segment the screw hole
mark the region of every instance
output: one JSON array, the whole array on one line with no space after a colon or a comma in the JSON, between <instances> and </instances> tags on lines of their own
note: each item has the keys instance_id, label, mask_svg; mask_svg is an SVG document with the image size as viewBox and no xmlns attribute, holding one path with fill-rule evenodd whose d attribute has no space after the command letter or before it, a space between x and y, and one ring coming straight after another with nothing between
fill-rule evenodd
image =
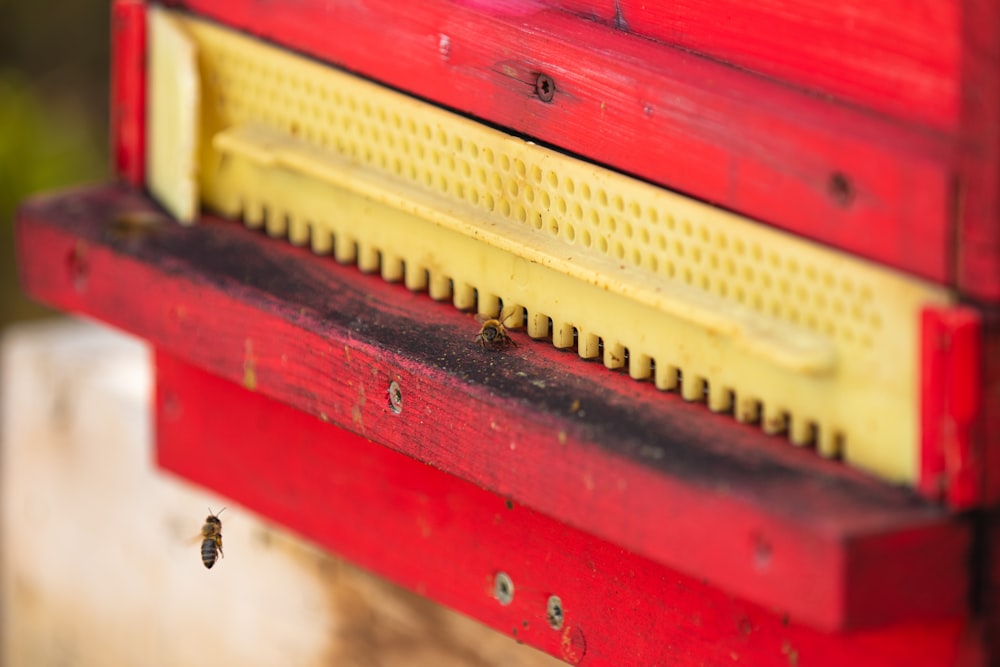
<instances>
[{"instance_id":1,"label":"screw hole","mask_svg":"<svg viewBox=\"0 0 1000 667\"><path fill-rule=\"evenodd\" d=\"M552 101L555 91L555 82L551 77L545 74L537 74L535 85L535 91L540 100L547 103Z\"/></svg>"},{"instance_id":2,"label":"screw hole","mask_svg":"<svg viewBox=\"0 0 1000 667\"><path fill-rule=\"evenodd\" d=\"M549 597L547 604L547 618L549 626L554 630L559 630L563 627L564 617L564 612L561 600L558 596L553 595Z\"/></svg>"},{"instance_id":3,"label":"screw hole","mask_svg":"<svg viewBox=\"0 0 1000 667\"><path fill-rule=\"evenodd\" d=\"M828 186L829 193L832 199L838 204L842 206L846 206L851 203L854 197L854 190L851 181L847 176L840 172L835 172L830 175Z\"/></svg>"},{"instance_id":4,"label":"screw hole","mask_svg":"<svg viewBox=\"0 0 1000 667\"><path fill-rule=\"evenodd\" d=\"M514 585L510 576L504 572L500 572L495 575L494 586L494 596L500 604L506 606L512 602L514 595Z\"/></svg>"},{"instance_id":5,"label":"screw hole","mask_svg":"<svg viewBox=\"0 0 1000 667\"><path fill-rule=\"evenodd\" d=\"M403 404L402 401L402 394L400 386L396 381L392 381L389 386L388 390L389 400L389 406L391 411L396 414L401 413Z\"/></svg>"}]
</instances>

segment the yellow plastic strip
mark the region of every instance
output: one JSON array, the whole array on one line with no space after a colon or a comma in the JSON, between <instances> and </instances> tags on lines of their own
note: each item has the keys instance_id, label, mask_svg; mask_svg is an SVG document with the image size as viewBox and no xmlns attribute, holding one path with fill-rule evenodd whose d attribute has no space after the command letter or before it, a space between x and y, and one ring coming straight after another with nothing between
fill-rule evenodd
<instances>
[{"instance_id":1,"label":"yellow plastic strip","mask_svg":"<svg viewBox=\"0 0 1000 667\"><path fill-rule=\"evenodd\" d=\"M501 299L513 326L524 324L529 334L591 358L694 400L789 437L896 481L913 482L918 463L918 314L923 305L949 302L947 291L511 136L235 32L195 19L176 15L197 48L202 87L200 181L203 202L226 215L333 256L463 307L496 316Z\"/></svg>"},{"instance_id":2,"label":"yellow plastic strip","mask_svg":"<svg viewBox=\"0 0 1000 667\"><path fill-rule=\"evenodd\" d=\"M198 212L199 202L197 178L200 107L200 90L195 47L178 22L167 12L156 7L149 7L149 71L156 74L147 78L147 127L148 133L147 168L149 189L172 215L184 224L193 222Z\"/></svg>"}]
</instances>

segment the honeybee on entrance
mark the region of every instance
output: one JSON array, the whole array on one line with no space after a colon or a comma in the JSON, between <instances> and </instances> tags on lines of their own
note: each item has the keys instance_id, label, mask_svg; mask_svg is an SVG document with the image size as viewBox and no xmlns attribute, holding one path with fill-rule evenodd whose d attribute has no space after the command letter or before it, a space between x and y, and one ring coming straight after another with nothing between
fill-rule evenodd
<instances>
[{"instance_id":1,"label":"honeybee on entrance","mask_svg":"<svg viewBox=\"0 0 1000 667\"><path fill-rule=\"evenodd\" d=\"M481 321L482 325L480 330L472 340L477 343L485 349L495 349L508 346L517 347L517 343L509 335L505 326L506 321L512 316L515 310L511 310L505 317L502 312L497 318L491 318L485 319L477 315L477 320Z\"/></svg>"},{"instance_id":2,"label":"honeybee on entrance","mask_svg":"<svg viewBox=\"0 0 1000 667\"><path fill-rule=\"evenodd\" d=\"M212 568L219 556L224 556L222 549L222 542L221 521L216 514L215 515L209 507L210 514L206 519L201 531L202 544L201 545L201 555L203 564L207 568ZM224 508L218 513L220 514L227 508Z\"/></svg>"}]
</instances>

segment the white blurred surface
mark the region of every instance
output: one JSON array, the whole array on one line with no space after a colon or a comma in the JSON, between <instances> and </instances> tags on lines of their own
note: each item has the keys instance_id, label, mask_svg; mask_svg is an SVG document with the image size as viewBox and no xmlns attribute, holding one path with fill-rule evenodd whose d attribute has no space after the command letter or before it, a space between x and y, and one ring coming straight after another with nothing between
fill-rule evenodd
<instances>
[{"instance_id":1,"label":"white blurred surface","mask_svg":"<svg viewBox=\"0 0 1000 667\"><path fill-rule=\"evenodd\" d=\"M143 665L270 665L556 665L561 663L329 556L261 522L230 499L218 497L154 468L151 418L152 374L150 350L140 341L93 324L64 319L9 328L0 340L0 663L8 667ZM201 565L198 532L210 506L215 512L225 506L222 521L226 556L209 571Z\"/></svg>"}]
</instances>

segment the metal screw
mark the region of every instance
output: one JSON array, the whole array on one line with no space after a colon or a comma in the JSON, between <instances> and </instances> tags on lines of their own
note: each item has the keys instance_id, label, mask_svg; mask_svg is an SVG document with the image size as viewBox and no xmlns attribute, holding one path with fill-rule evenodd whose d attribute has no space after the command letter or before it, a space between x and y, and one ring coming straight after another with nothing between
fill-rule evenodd
<instances>
[{"instance_id":1,"label":"metal screw","mask_svg":"<svg viewBox=\"0 0 1000 667\"><path fill-rule=\"evenodd\" d=\"M396 381L392 381L389 386L388 391L390 408L393 413L398 414L402 411L403 403L403 399L401 389L399 385Z\"/></svg>"},{"instance_id":2,"label":"metal screw","mask_svg":"<svg viewBox=\"0 0 1000 667\"><path fill-rule=\"evenodd\" d=\"M494 588L494 596L500 604L506 606L512 602L514 595L514 585L510 576L503 572L499 572L495 575Z\"/></svg>"},{"instance_id":3,"label":"metal screw","mask_svg":"<svg viewBox=\"0 0 1000 667\"><path fill-rule=\"evenodd\" d=\"M535 83L535 92L540 100L547 103L552 101L555 91L555 82L550 76L541 73L537 75Z\"/></svg>"},{"instance_id":4,"label":"metal screw","mask_svg":"<svg viewBox=\"0 0 1000 667\"><path fill-rule=\"evenodd\" d=\"M548 598L547 607L547 619L551 628L555 630L559 630L563 627L564 617L564 612L561 600L558 596L553 595Z\"/></svg>"},{"instance_id":5,"label":"metal screw","mask_svg":"<svg viewBox=\"0 0 1000 667\"><path fill-rule=\"evenodd\" d=\"M848 177L844 174L840 172L835 172L830 175L828 184L828 188L830 195L836 203L842 206L846 206L853 200L854 194L853 187Z\"/></svg>"}]
</instances>

